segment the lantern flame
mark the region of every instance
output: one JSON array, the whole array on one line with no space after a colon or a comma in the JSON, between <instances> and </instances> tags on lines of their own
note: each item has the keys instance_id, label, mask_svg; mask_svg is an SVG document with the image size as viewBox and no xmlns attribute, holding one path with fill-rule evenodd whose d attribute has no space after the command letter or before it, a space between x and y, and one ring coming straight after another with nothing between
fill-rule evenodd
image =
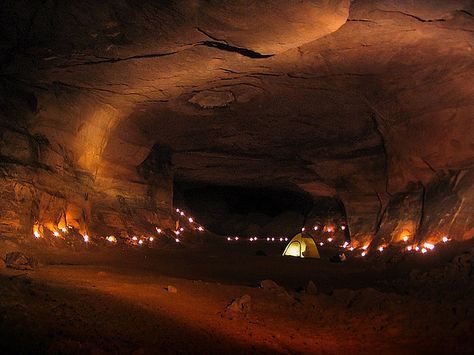
<instances>
[{"instance_id":1,"label":"lantern flame","mask_svg":"<svg viewBox=\"0 0 474 355\"><path fill-rule=\"evenodd\" d=\"M431 250L433 250L435 247L436 246L430 243L424 243L424 248Z\"/></svg>"}]
</instances>

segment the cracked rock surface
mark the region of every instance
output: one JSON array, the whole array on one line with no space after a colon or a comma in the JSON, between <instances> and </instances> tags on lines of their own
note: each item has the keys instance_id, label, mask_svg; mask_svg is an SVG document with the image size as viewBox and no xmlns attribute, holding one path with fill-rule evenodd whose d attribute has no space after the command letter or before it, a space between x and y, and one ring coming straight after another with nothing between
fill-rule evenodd
<instances>
[{"instance_id":1,"label":"cracked rock surface","mask_svg":"<svg viewBox=\"0 0 474 355\"><path fill-rule=\"evenodd\" d=\"M0 126L0 234L9 237L31 234L32 223L70 224L82 231L144 233L155 225L170 225L174 181L189 181L213 184L276 187L283 186L306 191L316 198L329 195L343 201L352 238L361 243L374 240L378 243L398 242L404 233L420 240L437 239L448 233L454 240L474 237L474 84L474 8L471 0L434 1L346 0L280 1L141 1L103 1L59 2L55 1L7 2L0 11Z\"/></svg>"}]
</instances>

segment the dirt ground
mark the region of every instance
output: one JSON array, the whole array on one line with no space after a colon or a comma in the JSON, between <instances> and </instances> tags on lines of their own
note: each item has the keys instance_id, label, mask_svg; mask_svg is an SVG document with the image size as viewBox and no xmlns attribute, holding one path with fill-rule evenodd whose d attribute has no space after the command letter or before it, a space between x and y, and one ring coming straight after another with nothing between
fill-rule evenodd
<instances>
[{"instance_id":1,"label":"dirt ground","mask_svg":"<svg viewBox=\"0 0 474 355\"><path fill-rule=\"evenodd\" d=\"M281 246L270 246L262 241L261 245L244 243L229 245L225 243L206 246L157 249L110 248L98 247L80 251L61 250L31 251L42 263L34 271L25 271L0 268L0 353L5 354L151 354L155 353L202 354L297 353L306 354L368 354L473 353L474 287L474 251L463 253L467 246L441 251L437 257L414 256L410 258L388 257L384 259L351 259L345 263L330 263L326 254L318 261L279 256ZM228 308L232 301L248 294L251 300L239 309ZM261 288L259 282L266 279L274 280L282 288ZM317 285L317 293L304 291L310 279ZM267 256L256 256L256 250L264 250Z\"/></svg>"}]
</instances>

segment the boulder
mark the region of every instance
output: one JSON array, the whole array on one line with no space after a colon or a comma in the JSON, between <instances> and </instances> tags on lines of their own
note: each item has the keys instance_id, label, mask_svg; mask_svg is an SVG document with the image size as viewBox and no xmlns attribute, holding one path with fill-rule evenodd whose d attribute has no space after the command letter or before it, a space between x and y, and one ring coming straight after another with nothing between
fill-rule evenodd
<instances>
[{"instance_id":1,"label":"boulder","mask_svg":"<svg viewBox=\"0 0 474 355\"><path fill-rule=\"evenodd\" d=\"M176 287L171 285L169 285L166 287L166 291L170 293L177 293L178 291Z\"/></svg>"},{"instance_id":2,"label":"boulder","mask_svg":"<svg viewBox=\"0 0 474 355\"><path fill-rule=\"evenodd\" d=\"M228 311L238 313L245 313L245 314L249 312L251 308L251 296L247 294L235 299L226 307L226 311Z\"/></svg>"},{"instance_id":3,"label":"boulder","mask_svg":"<svg viewBox=\"0 0 474 355\"><path fill-rule=\"evenodd\" d=\"M37 260L31 257L29 257L24 254L20 252L11 252L6 254L5 260L4 260L7 267L14 269L23 270L32 270L38 266L38 264Z\"/></svg>"},{"instance_id":4,"label":"boulder","mask_svg":"<svg viewBox=\"0 0 474 355\"><path fill-rule=\"evenodd\" d=\"M318 293L318 289L315 283L311 280L310 280L307 285L306 288L306 294L311 295L317 295Z\"/></svg>"}]
</instances>

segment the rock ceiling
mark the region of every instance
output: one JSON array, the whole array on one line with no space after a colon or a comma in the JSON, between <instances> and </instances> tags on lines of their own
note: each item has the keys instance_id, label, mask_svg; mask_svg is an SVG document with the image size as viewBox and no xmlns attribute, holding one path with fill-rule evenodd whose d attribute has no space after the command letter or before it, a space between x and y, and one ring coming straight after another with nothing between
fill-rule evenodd
<instances>
[{"instance_id":1,"label":"rock ceiling","mask_svg":"<svg viewBox=\"0 0 474 355\"><path fill-rule=\"evenodd\" d=\"M237 1L107 1L11 3L0 9L2 94L5 108L0 121L5 128L1 155L18 161L31 160L31 152L21 157L22 134L49 142L36 158L68 182L68 189L81 190L86 185L102 196L99 203L79 204L85 219L94 219L94 207L120 195L136 201L128 204L138 206L136 194L144 180L136 170L155 145L171 149L174 179L216 184L284 186L302 189L316 196L334 196L343 200L354 234L373 235L381 227L382 213L396 194L416 191L441 177L451 181L469 174L474 162L474 6L471 0L433 1L389 0ZM470 200L457 212L469 214L474 204L471 187L466 187ZM406 207L420 218L420 207ZM37 183L51 190L56 183ZM472 220L461 229L474 227ZM101 220L113 225L103 214ZM449 185L453 192L458 185Z\"/></svg>"}]
</instances>

